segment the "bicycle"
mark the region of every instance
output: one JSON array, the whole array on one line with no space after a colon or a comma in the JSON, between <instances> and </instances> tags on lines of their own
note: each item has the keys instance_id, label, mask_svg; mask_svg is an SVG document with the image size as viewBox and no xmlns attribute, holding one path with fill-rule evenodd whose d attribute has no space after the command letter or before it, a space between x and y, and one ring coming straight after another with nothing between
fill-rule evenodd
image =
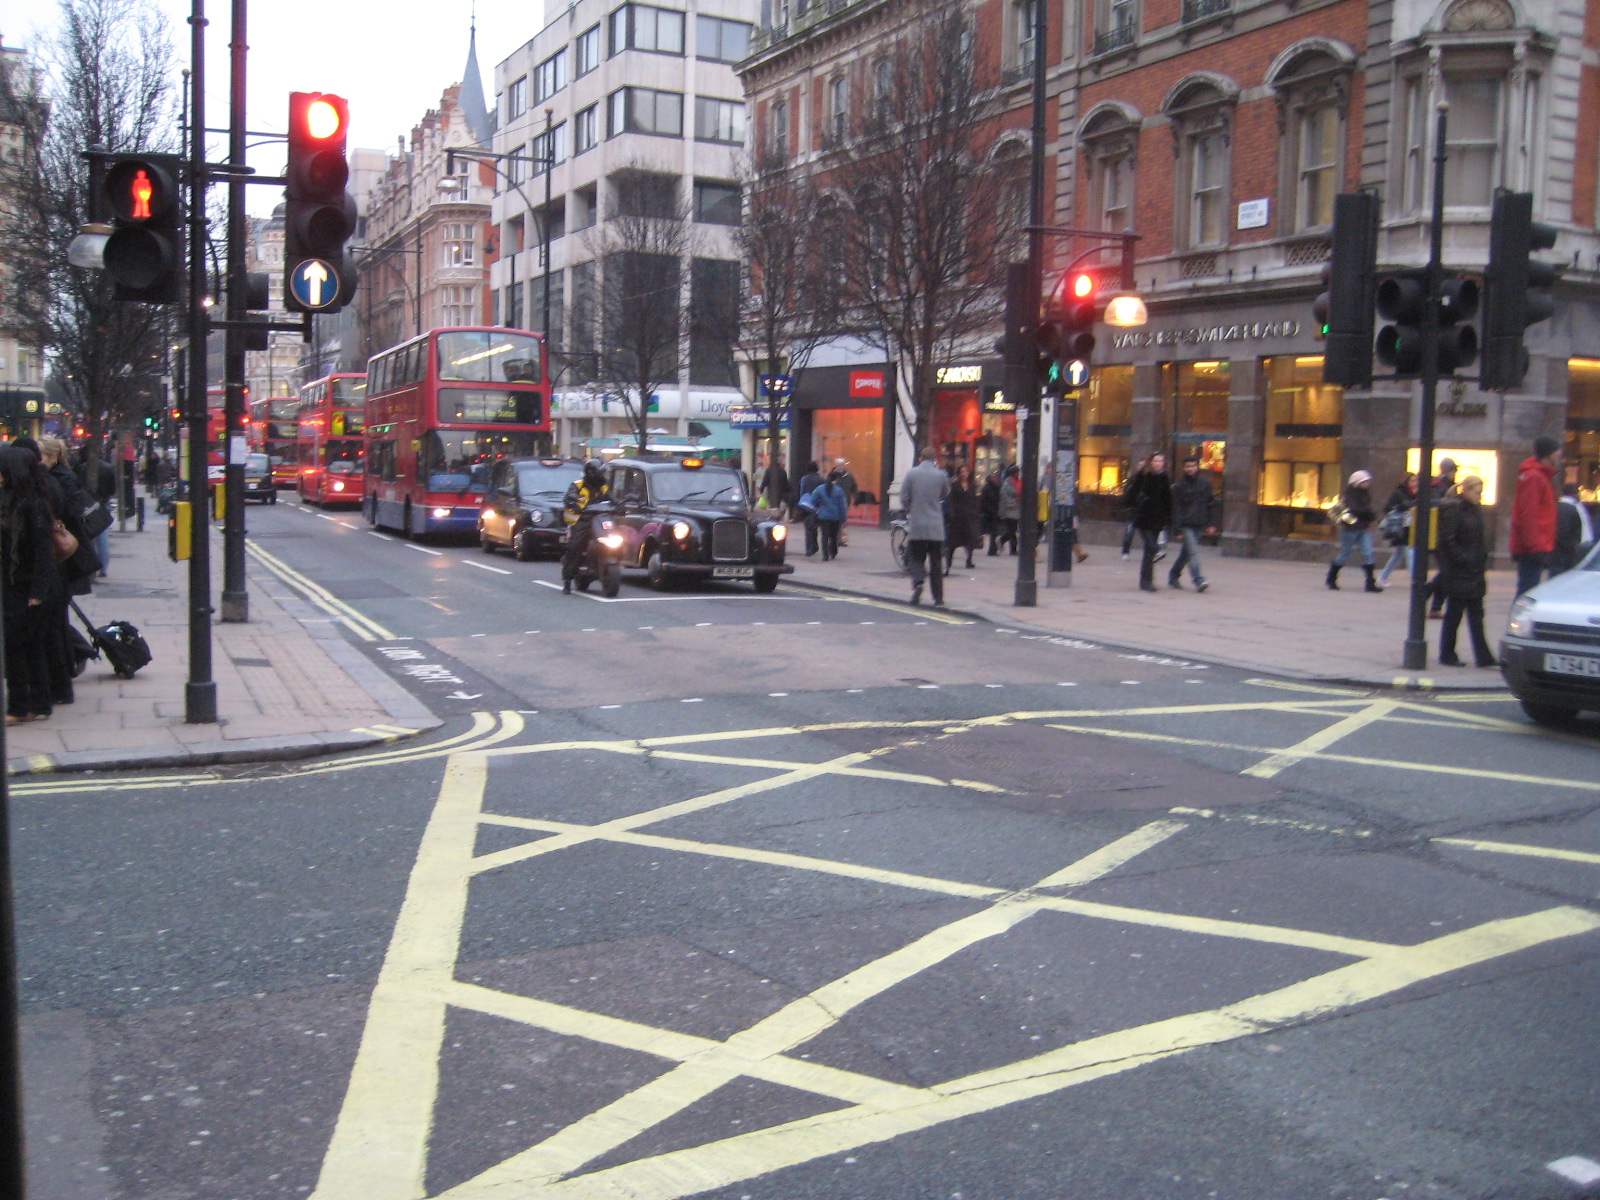
<instances>
[{"instance_id":1,"label":"bicycle","mask_svg":"<svg viewBox=\"0 0 1600 1200\"><path fill-rule=\"evenodd\" d=\"M889 542L892 555L900 570L908 575L912 571L910 562L908 521L904 512L890 513L890 529Z\"/></svg>"}]
</instances>

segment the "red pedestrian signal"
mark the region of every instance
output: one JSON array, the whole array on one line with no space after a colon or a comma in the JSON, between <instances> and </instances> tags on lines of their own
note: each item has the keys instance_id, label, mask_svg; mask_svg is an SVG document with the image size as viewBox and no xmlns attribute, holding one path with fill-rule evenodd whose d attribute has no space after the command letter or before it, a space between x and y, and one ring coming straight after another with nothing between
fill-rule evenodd
<instances>
[{"instance_id":1,"label":"red pedestrian signal","mask_svg":"<svg viewBox=\"0 0 1600 1200\"><path fill-rule=\"evenodd\" d=\"M349 113L345 98L325 93L294 92L290 97L285 223L285 307L293 311L334 312L348 300L353 281L343 264L344 244L355 230L356 205L346 191L349 174L347 152Z\"/></svg>"},{"instance_id":2,"label":"red pedestrian signal","mask_svg":"<svg viewBox=\"0 0 1600 1200\"><path fill-rule=\"evenodd\" d=\"M110 161L102 181L102 195L112 214L114 227L103 251L104 268L117 284L116 299L156 304L176 303L180 297L179 279L182 272L185 245L182 207L179 196L179 158L174 155L122 155Z\"/></svg>"}]
</instances>

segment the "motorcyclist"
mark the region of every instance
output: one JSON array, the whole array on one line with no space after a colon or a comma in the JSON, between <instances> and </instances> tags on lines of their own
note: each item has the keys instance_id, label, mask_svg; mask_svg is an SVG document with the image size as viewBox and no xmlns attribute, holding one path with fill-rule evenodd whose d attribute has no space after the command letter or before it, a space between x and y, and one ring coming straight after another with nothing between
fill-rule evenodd
<instances>
[{"instance_id":1,"label":"motorcyclist","mask_svg":"<svg viewBox=\"0 0 1600 1200\"><path fill-rule=\"evenodd\" d=\"M570 593L575 578L589 548L594 505L608 498L608 489L600 460L596 458L587 461L581 478L568 486L563 503L563 518L568 527L568 539L562 567L562 593Z\"/></svg>"}]
</instances>

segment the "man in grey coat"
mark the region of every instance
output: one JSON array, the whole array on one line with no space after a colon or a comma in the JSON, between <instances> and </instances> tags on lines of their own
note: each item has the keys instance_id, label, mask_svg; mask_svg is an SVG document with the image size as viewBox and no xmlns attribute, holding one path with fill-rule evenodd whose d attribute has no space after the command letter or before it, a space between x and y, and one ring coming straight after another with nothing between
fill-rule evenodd
<instances>
[{"instance_id":1,"label":"man in grey coat","mask_svg":"<svg viewBox=\"0 0 1600 1200\"><path fill-rule=\"evenodd\" d=\"M944 502L950 492L950 478L937 464L937 450L927 446L921 451L919 464L906 473L900 485L900 501L907 514L910 561L913 585L910 601L912 605L920 604L925 576L930 582L935 607L944 607L942 564L945 535Z\"/></svg>"}]
</instances>

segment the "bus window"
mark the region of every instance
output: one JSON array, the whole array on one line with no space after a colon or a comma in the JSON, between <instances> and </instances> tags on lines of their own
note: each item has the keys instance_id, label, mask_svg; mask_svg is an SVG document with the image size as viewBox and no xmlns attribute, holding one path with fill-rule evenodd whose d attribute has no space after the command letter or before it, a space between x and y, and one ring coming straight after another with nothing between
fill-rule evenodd
<instances>
[{"instance_id":1,"label":"bus window","mask_svg":"<svg viewBox=\"0 0 1600 1200\"><path fill-rule=\"evenodd\" d=\"M512 382L540 383L541 341L532 335L499 331L451 331L438 334L439 371L438 378L442 381L477 383Z\"/></svg>"}]
</instances>

